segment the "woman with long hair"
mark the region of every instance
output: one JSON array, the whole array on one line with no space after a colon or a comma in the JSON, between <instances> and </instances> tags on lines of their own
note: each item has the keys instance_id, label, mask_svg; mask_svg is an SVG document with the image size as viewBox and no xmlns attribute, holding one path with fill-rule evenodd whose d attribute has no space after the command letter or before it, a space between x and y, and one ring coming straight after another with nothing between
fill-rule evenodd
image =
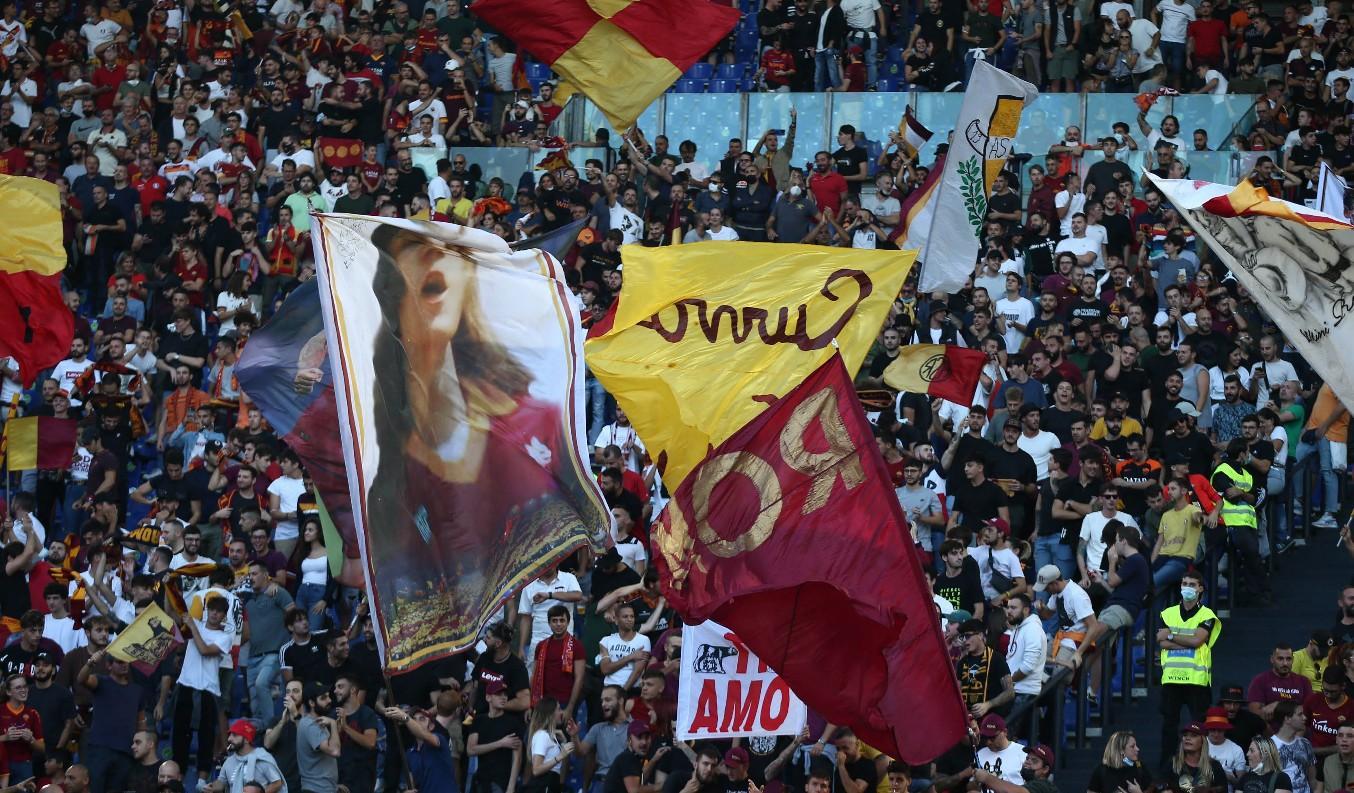
<instances>
[{"instance_id":1,"label":"woman with long hair","mask_svg":"<svg viewBox=\"0 0 1354 793\"><path fill-rule=\"evenodd\" d=\"M235 331L235 315L241 311L247 311L251 305L247 294L250 283L248 273L237 269L227 277L225 286L217 298L215 314L220 324L218 330L220 335Z\"/></svg>"},{"instance_id":2,"label":"woman with long hair","mask_svg":"<svg viewBox=\"0 0 1354 793\"><path fill-rule=\"evenodd\" d=\"M324 544L322 527L318 515L307 515L302 522L301 539L292 551L288 567L295 585L294 599L297 607L305 612L310 620L313 630L324 630L334 614L333 604L336 600L336 584L330 572L327 550Z\"/></svg>"},{"instance_id":3,"label":"woman with long hair","mask_svg":"<svg viewBox=\"0 0 1354 793\"><path fill-rule=\"evenodd\" d=\"M1169 771L1164 780L1165 789L1187 793L1226 793L1228 786L1226 775L1220 764L1210 757L1204 729L1200 723L1192 722L1182 727L1178 749L1169 766Z\"/></svg>"},{"instance_id":4,"label":"woman with long hair","mask_svg":"<svg viewBox=\"0 0 1354 793\"><path fill-rule=\"evenodd\" d=\"M1102 756L1102 762L1092 773L1087 789L1088 793L1116 793L1121 790L1125 793L1150 793L1153 789L1151 777L1141 761L1138 742L1133 732L1125 730L1113 733L1107 741Z\"/></svg>"},{"instance_id":5,"label":"woman with long hair","mask_svg":"<svg viewBox=\"0 0 1354 793\"><path fill-rule=\"evenodd\" d=\"M1290 778L1282 769L1282 765L1276 745L1268 738L1259 735L1253 739L1246 753L1248 771L1240 779L1234 789L1240 791L1267 791L1267 793L1292 793L1293 784Z\"/></svg>"},{"instance_id":6,"label":"woman with long hair","mask_svg":"<svg viewBox=\"0 0 1354 793\"><path fill-rule=\"evenodd\" d=\"M576 744L569 740L561 729L562 712L556 699L543 696L532 710L528 728L530 765L528 777L523 793L560 793L566 762L573 752Z\"/></svg>"}]
</instances>

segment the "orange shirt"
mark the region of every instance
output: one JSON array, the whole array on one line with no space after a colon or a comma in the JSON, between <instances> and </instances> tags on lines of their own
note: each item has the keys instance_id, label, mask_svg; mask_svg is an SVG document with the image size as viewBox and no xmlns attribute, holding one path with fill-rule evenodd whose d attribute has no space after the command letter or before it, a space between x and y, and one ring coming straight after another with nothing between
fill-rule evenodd
<instances>
[{"instance_id":1,"label":"orange shirt","mask_svg":"<svg viewBox=\"0 0 1354 793\"><path fill-rule=\"evenodd\" d=\"M190 387L184 391L176 389L171 392L164 398L165 414L165 425L166 431L171 432L192 415L193 411L210 401L209 395L198 389ZM190 420L184 429L191 431L198 429L196 422Z\"/></svg>"},{"instance_id":2,"label":"orange shirt","mask_svg":"<svg viewBox=\"0 0 1354 793\"><path fill-rule=\"evenodd\" d=\"M1342 409L1342 405L1328 384L1323 384L1319 390L1311 410L1311 415L1304 429L1312 430L1316 429L1336 411ZM1332 422L1324 437L1333 442L1340 443L1346 443L1350 418L1347 410L1338 419Z\"/></svg>"}]
</instances>

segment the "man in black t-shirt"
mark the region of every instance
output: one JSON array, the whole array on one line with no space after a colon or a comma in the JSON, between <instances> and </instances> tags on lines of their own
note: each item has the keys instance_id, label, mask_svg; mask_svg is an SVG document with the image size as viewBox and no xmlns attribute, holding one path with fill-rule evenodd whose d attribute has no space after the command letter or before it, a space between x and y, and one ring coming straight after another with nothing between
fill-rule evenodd
<instances>
[{"instance_id":1,"label":"man in black t-shirt","mask_svg":"<svg viewBox=\"0 0 1354 793\"><path fill-rule=\"evenodd\" d=\"M863 756L860 747L860 741L849 727L840 727L833 737L833 742L837 749L836 768L833 780L833 793L852 793L860 783L864 783L863 791L874 791L878 781L878 776L874 761Z\"/></svg>"},{"instance_id":2,"label":"man in black t-shirt","mask_svg":"<svg viewBox=\"0 0 1354 793\"><path fill-rule=\"evenodd\" d=\"M855 140L856 130L853 125L845 124L840 127L838 135L839 148L831 155L836 171L844 177L853 190L858 190L868 177L868 155L864 148L857 145Z\"/></svg>"},{"instance_id":3,"label":"man in black t-shirt","mask_svg":"<svg viewBox=\"0 0 1354 793\"><path fill-rule=\"evenodd\" d=\"M487 702L486 711L475 715L472 725L467 728L467 752L479 760L475 779L476 793L500 793L507 790L513 777L517 774L520 756L523 750L522 742L518 734L522 728L521 720L503 710L508 700L506 685L495 680L479 686Z\"/></svg>"},{"instance_id":4,"label":"man in black t-shirt","mask_svg":"<svg viewBox=\"0 0 1354 793\"><path fill-rule=\"evenodd\" d=\"M956 489L954 507L951 513L949 528L960 526L976 534L988 519L999 517L1009 523L1009 513L1006 496L1000 487L986 478L985 472L986 462L981 458L971 458L964 463L964 474L967 480Z\"/></svg>"},{"instance_id":5,"label":"man in black t-shirt","mask_svg":"<svg viewBox=\"0 0 1354 793\"><path fill-rule=\"evenodd\" d=\"M313 635L310 630L309 616L304 609L295 609L288 612L284 618L284 624L291 634L291 639L280 647L281 668L285 680L289 681L294 679L306 682L314 680L327 659L327 652L323 635Z\"/></svg>"},{"instance_id":6,"label":"man in black t-shirt","mask_svg":"<svg viewBox=\"0 0 1354 793\"><path fill-rule=\"evenodd\" d=\"M644 785L645 773L645 761L648 754L651 738L649 725L645 722L636 720L630 722L627 732L627 748L613 760L603 783L602 793L629 793L630 787L626 780L633 778L636 790Z\"/></svg>"},{"instance_id":7,"label":"man in black t-shirt","mask_svg":"<svg viewBox=\"0 0 1354 793\"><path fill-rule=\"evenodd\" d=\"M505 621L491 625L483 638L487 649L478 659L473 669L471 679L475 685L474 706L476 715L489 711L487 692L494 682L503 684L506 691L505 707L510 717L518 723L519 729L525 725L523 719L525 711L530 707L529 678L525 663L512 652L514 636L513 626Z\"/></svg>"},{"instance_id":8,"label":"man in black t-shirt","mask_svg":"<svg viewBox=\"0 0 1354 793\"><path fill-rule=\"evenodd\" d=\"M954 609L967 610L980 620L984 610L985 600L981 586L981 576L976 564L970 563L964 543L956 539L947 539L939 546L939 555L943 562L943 567L934 580L933 592L949 601Z\"/></svg>"},{"instance_id":9,"label":"man in black t-shirt","mask_svg":"<svg viewBox=\"0 0 1354 793\"><path fill-rule=\"evenodd\" d=\"M1010 674L1004 655L988 647L986 636L986 625L982 620L972 619L960 624L959 634L964 643L964 654L955 665L964 702L973 717L980 719L990 712L1005 714L1014 698L1014 690L1006 687L1005 678Z\"/></svg>"}]
</instances>

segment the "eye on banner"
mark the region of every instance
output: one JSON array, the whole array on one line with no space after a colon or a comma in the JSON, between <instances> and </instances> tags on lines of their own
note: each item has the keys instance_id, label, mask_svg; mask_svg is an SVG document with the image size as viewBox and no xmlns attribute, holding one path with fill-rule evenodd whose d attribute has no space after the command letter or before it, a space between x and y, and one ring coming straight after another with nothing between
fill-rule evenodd
<instances>
[{"instance_id":1,"label":"eye on banner","mask_svg":"<svg viewBox=\"0 0 1354 793\"><path fill-rule=\"evenodd\" d=\"M679 675L676 738L682 740L798 734L808 718L806 706L790 689L788 684L744 645L733 632L712 620L683 627L682 662L685 666Z\"/></svg>"}]
</instances>

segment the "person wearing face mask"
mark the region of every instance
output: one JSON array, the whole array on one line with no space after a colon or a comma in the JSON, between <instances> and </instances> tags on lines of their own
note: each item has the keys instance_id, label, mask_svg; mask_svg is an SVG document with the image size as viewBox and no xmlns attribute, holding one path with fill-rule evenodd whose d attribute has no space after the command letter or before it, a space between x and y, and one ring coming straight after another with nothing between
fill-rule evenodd
<instances>
[{"instance_id":1,"label":"person wearing face mask","mask_svg":"<svg viewBox=\"0 0 1354 793\"><path fill-rule=\"evenodd\" d=\"M788 186L777 198L767 219L766 228L767 239L774 242L800 243L806 240L819 220L818 206L812 193L804 188L804 173L798 169L793 169L789 172Z\"/></svg>"},{"instance_id":2,"label":"person wearing face mask","mask_svg":"<svg viewBox=\"0 0 1354 793\"><path fill-rule=\"evenodd\" d=\"M1157 633L1156 639L1160 647L1162 720L1161 753L1163 760L1174 755L1177 743L1181 708L1188 707L1191 720L1202 719L1211 703L1212 649L1222 632L1221 621L1214 612L1202 603L1204 588L1202 574L1191 570L1186 572L1180 582L1181 603L1165 609L1160 615L1162 627Z\"/></svg>"},{"instance_id":3,"label":"person wearing face mask","mask_svg":"<svg viewBox=\"0 0 1354 793\"><path fill-rule=\"evenodd\" d=\"M1019 772L1021 782L1017 784L994 773L981 768L973 770L973 779L986 789L1000 793L1056 793L1058 789L1050 779L1054 766L1054 754L1051 748L1044 744L1037 744L1027 751Z\"/></svg>"},{"instance_id":4,"label":"person wearing face mask","mask_svg":"<svg viewBox=\"0 0 1354 793\"><path fill-rule=\"evenodd\" d=\"M1141 761L1139 745L1133 732L1125 730L1113 733L1106 742L1101 764L1093 771L1086 788L1087 793L1114 793L1136 789L1146 791L1151 785L1151 776Z\"/></svg>"}]
</instances>

